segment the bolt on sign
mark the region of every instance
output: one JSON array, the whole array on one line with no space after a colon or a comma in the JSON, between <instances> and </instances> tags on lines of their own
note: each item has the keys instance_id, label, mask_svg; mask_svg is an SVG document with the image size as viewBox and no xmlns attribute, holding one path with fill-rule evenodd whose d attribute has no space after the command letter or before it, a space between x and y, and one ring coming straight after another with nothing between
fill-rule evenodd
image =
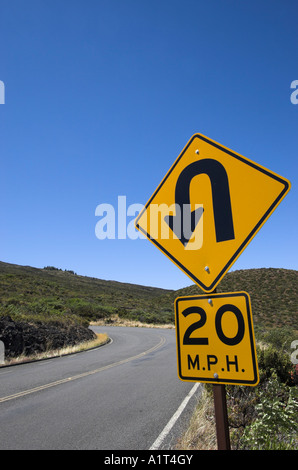
<instances>
[{"instance_id":1,"label":"bolt on sign","mask_svg":"<svg viewBox=\"0 0 298 470\"><path fill-rule=\"evenodd\" d=\"M189 141L135 221L135 226L139 230L186 274L206 292L212 292L226 273L290 189L290 182L286 179L200 134L195 134Z\"/></svg>"},{"instance_id":2,"label":"bolt on sign","mask_svg":"<svg viewBox=\"0 0 298 470\"><path fill-rule=\"evenodd\" d=\"M233 384L253 386L257 385L259 381L258 368L254 336L250 297L246 292L232 292L234 293L214 294L182 297L178 297L175 301L175 311L177 354L178 375L181 380L221 384Z\"/></svg>"}]
</instances>

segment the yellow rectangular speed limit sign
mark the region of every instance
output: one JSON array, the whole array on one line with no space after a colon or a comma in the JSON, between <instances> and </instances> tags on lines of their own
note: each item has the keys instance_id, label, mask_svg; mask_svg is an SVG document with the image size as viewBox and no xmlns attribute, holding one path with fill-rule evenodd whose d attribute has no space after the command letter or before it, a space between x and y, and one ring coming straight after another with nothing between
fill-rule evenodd
<instances>
[{"instance_id":1,"label":"yellow rectangular speed limit sign","mask_svg":"<svg viewBox=\"0 0 298 470\"><path fill-rule=\"evenodd\" d=\"M235 293L212 294L184 297L180 297L175 300L175 312L177 347L178 375L181 380L223 384L233 384L255 386L259 381L258 367L255 346L250 297L246 292L233 292Z\"/></svg>"}]
</instances>

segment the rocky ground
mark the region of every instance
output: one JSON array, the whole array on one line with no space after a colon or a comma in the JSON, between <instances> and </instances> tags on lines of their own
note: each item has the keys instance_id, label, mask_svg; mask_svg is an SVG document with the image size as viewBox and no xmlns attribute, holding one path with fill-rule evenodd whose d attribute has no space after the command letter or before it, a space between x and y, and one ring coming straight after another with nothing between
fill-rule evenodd
<instances>
[{"instance_id":1,"label":"rocky ground","mask_svg":"<svg viewBox=\"0 0 298 470\"><path fill-rule=\"evenodd\" d=\"M32 355L49 350L59 349L68 346L73 346L81 342L94 339L97 336L90 329L80 326L65 326L46 324L34 324L23 322L15 322L8 316L0 317L0 341L4 342L5 350L5 358L9 358L16 357L22 354L26 356Z\"/></svg>"}]
</instances>

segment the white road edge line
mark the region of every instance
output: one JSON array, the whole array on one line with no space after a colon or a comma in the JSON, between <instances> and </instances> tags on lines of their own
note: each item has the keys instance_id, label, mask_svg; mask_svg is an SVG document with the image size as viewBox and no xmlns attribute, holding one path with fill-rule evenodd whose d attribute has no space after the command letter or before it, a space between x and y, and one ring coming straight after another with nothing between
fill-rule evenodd
<instances>
[{"instance_id":1,"label":"white road edge line","mask_svg":"<svg viewBox=\"0 0 298 470\"><path fill-rule=\"evenodd\" d=\"M198 381L193 387L183 401L177 410L167 424L163 430L149 449L150 450L158 450L164 440L169 433L176 422L182 413L189 401L196 391L200 384Z\"/></svg>"}]
</instances>

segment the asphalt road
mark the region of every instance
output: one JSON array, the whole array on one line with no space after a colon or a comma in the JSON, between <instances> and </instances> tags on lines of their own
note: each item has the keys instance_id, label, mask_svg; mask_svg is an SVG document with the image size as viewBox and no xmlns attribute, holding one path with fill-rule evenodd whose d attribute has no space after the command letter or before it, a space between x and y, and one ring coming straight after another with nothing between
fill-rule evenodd
<instances>
[{"instance_id":1,"label":"asphalt road","mask_svg":"<svg viewBox=\"0 0 298 470\"><path fill-rule=\"evenodd\" d=\"M150 449L194 386L192 382L183 382L177 377L175 334L174 330L147 328L95 327L94 331L107 333L113 341L109 344L94 350L58 358L0 369L0 449L81 450L145 450ZM178 434L185 425L200 392L198 388L173 428L159 444L162 449L171 449Z\"/></svg>"}]
</instances>

